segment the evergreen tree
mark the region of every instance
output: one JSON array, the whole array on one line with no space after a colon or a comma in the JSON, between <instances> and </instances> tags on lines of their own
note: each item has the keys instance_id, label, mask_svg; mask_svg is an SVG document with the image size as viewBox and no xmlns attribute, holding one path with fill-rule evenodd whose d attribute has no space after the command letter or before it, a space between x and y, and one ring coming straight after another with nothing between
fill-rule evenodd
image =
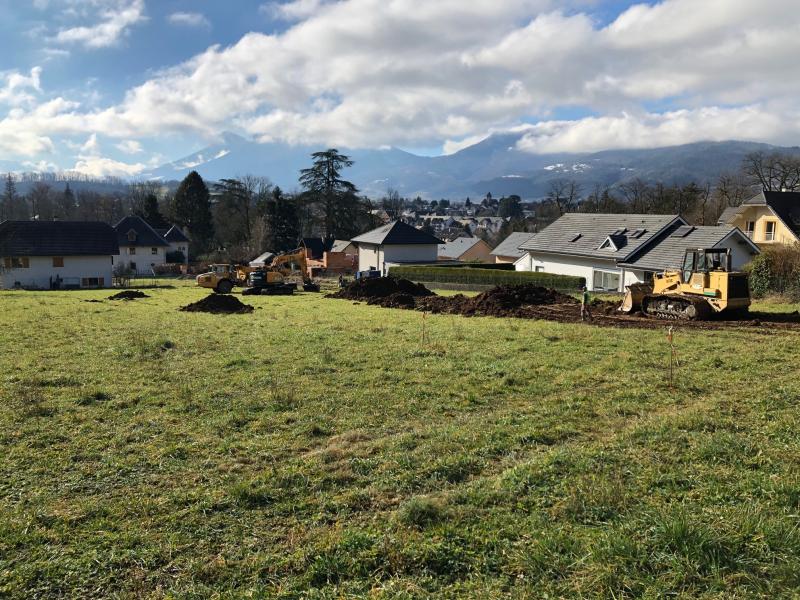
<instances>
[{"instance_id":1,"label":"evergreen tree","mask_svg":"<svg viewBox=\"0 0 800 600\"><path fill-rule=\"evenodd\" d=\"M201 177L196 171L192 171L180 184L173 200L173 213L178 224L188 230L191 241L190 248L190 255L199 256L208 252L211 248L214 237L214 225L212 216L209 190Z\"/></svg>"},{"instance_id":2,"label":"evergreen tree","mask_svg":"<svg viewBox=\"0 0 800 600\"><path fill-rule=\"evenodd\" d=\"M521 203L521 198L517 195L512 195L508 197L504 197L499 201L498 216L502 217L519 218L523 216L524 212Z\"/></svg>"},{"instance_id":3,"label":"evergreen tree","mask_svg":"<svg viewBox=\"0 0 800 600\"><path fill-rule=\"evenodd\" d=\"M276 186L273 190L271 196L266 202L264 211L267 223L267 250L277 253L293 250L298 247L301 236L299 215L297 203L294 198L284 196L282 190Z\"/></svg>"},{"instance_id":4,"label":"evergreen tree","mask_svg":"<svg viewBox=\"0 0 800 600\"><path fill-rule=\"evenodd\" d=\"M153 228L166 228L170 225L161 213L157 197L153 194L148 194L144 200L142 214L139 215Z\"/></svg>"},{"instance_id":5,"label":"evergreen tree","mask_svg":"<svg viewBox=\"0 0 800 600\"><path fill-rule=\"evenodd\" d=\"M28 218L20 213L28 210L21 211L27 206L19 206L25 202L21 200L17 193L15 180L12 174L8 173L5 179L5 186L4 191L0 205L0 222L7 220L18 220Z\"/></svg>"},{"instance_id":6,"label":"evergreen tree","mask_svg":"<svg viewBox=\"0 0 800 600\"><path fill-rule=\"evenodd\" d=\"M358 191L355 185L341 177L341 170L353 165L353 161L335 149L312 153L313 163L312 167L301 170L300 181L309 201L316 206L321 215L323 236L327 238L334 237L349 237L356 232L354 228L357 221L360 204L356 195Z\"/></svg>"},{"instance_id":7,"label":"evergreen tree","mask_svg":"<svg viewBox=\"0 0 800 600\"><path fill-rule=\"evenodd\" d=\"M62 220L69 220L74 218L77 206L75 196L68 183L67 182L63 193L58 197L57 204L58 204L57 211L58 218Z\"/></svg>"}]
</instances>

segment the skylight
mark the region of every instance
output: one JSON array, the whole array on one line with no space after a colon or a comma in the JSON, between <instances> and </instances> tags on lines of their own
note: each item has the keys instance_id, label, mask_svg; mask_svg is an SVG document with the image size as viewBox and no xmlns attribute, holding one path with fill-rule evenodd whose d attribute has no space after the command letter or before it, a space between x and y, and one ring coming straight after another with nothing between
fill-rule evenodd
<instances>
[{"instance_id":1,"label":"skylight","mask_svg":"<svg viewBox=\"0 0 800 600\"><path fill-rule=\"evenodd\" d=\"M690 234L695 228L692 226L681 226L672 233L670 237L675 238L684 238Z\"/></svg>"},{"instance_id":2,"label":"skylight","mask_svg":"<svg viewBox=\"0 0 800 600\"><path fill-rule=\"evenodd\" d=\"M568 241L573 242L574 242L581 238L583 234L579 233L577 234L576 234Z\"/></svg>"},{"instance_id":3,"label":"skylight","mask_svg":"<svg viewBox=\"0 0 800 600\"><path fill-rule=\"evenodd\" d=\"M646 229L636 229L631 235L634 239L638 239L644 235L645 232L646 234Z\"/></svg>"}]
</instances>

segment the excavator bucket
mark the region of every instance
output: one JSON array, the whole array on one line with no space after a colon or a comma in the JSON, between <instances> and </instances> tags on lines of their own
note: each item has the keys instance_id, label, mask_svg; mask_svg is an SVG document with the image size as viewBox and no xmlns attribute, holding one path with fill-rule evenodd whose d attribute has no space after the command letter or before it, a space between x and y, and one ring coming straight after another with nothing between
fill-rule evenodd
<instances>
[{"instance_id":1,"label":"excavator bucket","mask_svg":"<svg viewBox=\"0 0 800 600\"><path fill-rule=\"evenodd\" d=\"M641 310L642 305L642 301L647 294L652 292L652 289L650 285L642 283L635 283L627 286L625 296L622 303L618 309L621 312L626 313L630 313Z\"/></svg>"}]
</instances>

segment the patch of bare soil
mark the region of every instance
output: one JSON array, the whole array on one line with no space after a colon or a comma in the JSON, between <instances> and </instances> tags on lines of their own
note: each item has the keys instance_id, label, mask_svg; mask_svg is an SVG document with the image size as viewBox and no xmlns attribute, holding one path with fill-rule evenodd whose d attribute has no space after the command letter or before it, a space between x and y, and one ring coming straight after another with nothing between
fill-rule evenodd
<instances>
[{"instance_id":1,"label":"patch of bare soil","mask_svg":"<svg viewBox=\"0 0 800 600\"><path fill-rule=\"evenodd\" d=\"M244 304L236 297L231 295L217 294L211 294L204 299L180 308L181 311L190 312L203 312L215 314L247 314L254 312L254 307L249 305Z\"/></svg>"},{"instance_id":2,"label":"patch of bare soil","mask_svg":"<svg viewBox=\"0 0 800 600\"><path fill-rule=\"evenodd\" d=\"M569 323L580 322L580 303L574 297L549 289L529 284L499 286L473 297L458 295L447 297L438 296L423 286L406 280L394 280L390 278L382 278L355 283L327 297L356 300L388 308L397 308L424 311L436 314L448 314L468 316L486 316L537 319ZM706 321L666 321L636 313L628 315L618 312L618 302L595 300L590 305L592 315L591 324L610 327L660 329L672 323L687 328L712 330L730 327L769 329L800 329L800 313L752 313L742 316L723 315Z\"/></svg>"},{"instance_id":3,"label":"patch of bare soil","mask_svg":"<svg viewBox=\"0 0 800 600\"><path fill-rule=\"evenodd\" d=\"M149 298L150 296L138 290L126 290L113 295L108 298L110 300L124 300L128 301L133 300L144 298Z\"/></svg>"}]
</instances>

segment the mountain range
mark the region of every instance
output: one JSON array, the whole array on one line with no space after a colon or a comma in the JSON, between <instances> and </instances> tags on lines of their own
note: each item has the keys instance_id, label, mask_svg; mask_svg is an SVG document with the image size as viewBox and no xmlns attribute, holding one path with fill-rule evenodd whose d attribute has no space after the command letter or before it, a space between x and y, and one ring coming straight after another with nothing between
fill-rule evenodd
<instances>
[{"instance_id":1,"label":"mountain range","mask_svg":"<svg viewBox=\"0 0 800 600\"><path fill-rule=\"evenodd\" d=\"M647 182L673 184L714 182L721 173L738 171L746 154L758 151L800 155L800 148L739 141L705 142L651 149L608 150L590 153L533 154L518 149L517 145L523 133L498 133L453 154L433 157L416 155L396 148L378 149L340 149L354 160L354 165L343 172L343 176L357 185L362 193L376 200L394 188L405 198L448 199L458 201L467 198L482 198L489 192L495 197L516 194L528 201L545 197L551 182L556 179L577 180L586 194L597 184L611 187L637 177ZM311 165L311 153L321 148L277 143L257 143L233 133L224 133L218 142L192 154L142 174L136 180L155 179L174 186L190 172L196 169L207 182L246 175L264 176L286 191L298 190L298 171ZM70 182L74 190L89 189L101 192L124 192L126 184L123 180L83 181ZM19 166L0 159L0 172L19 170ZM31 182L19 182L18 190L25 194Z\"/></svg>"},{"instance_id":2,"label":"mountain range","mask_svg":"<svg viewBox=\"0 0 800 600\"><path fill-rule=\"evenodd\" d=\"M636 177L652 182L659 181L664 184L715 181L721 173L738 170L746 154L756 151L800 154L800 147L789 148L742 141L706 142L652 149L609 150L589 153L532 154L516 148L522 133L492 134L482 141L450 155L432 157L420 156L395 148L376 150L340 149L354 160L354 166L343 172L343 176L357 185L362 193L374 198L384 196L389 188L397 190L403 197L446 198L457 200L469 197L484 197L488 191L497 196L516 194L525 199L544 198L553 179L574 179L587 190L596 184L613 186ZM253 142L233 133L225 133L219 142L181 159L162 166L143 176L164 181L180 180L194 169L205 179L213 181L247 174L265 176L288 192L297 188L298 171L310 165L310 154L320 148Z\"/></svg>"}]
</instances>

